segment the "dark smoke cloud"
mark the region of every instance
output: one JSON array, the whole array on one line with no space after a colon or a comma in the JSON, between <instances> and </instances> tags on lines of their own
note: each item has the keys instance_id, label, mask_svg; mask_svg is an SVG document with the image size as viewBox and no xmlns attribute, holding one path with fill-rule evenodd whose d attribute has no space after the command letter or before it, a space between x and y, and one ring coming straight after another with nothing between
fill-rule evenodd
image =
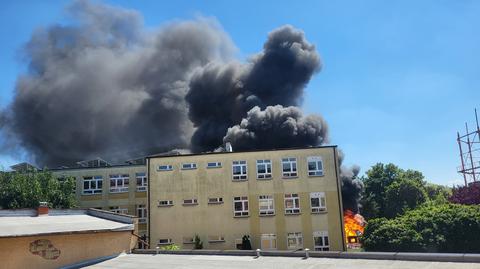
<instances>
[{"instance_id":1,"label":"dark smoke cloud","mask_svg":"<svg viewBox=\"0 0 480 269\"><path fill-rule=\"evenodd\" d=\"M299 108L294 106L284 107L280 105L269 106L263 111L257 106L252 109L247 113L247 117L242 120L240 124L229 128L224 139L225 142L230 142L237 150L282 148L306 146L317 146L325 143L327 138L327 125L321 117L316 115L303 116L303 114Z\"/></svg>"},{"instance_id":2,"label":"dark smoke cloud","mask_svg":"<svg viewBox=\"0 0 480 269\"><path fill-rule=\"evenodd\" d=\"M229 58L234 48L229 38L214 21L202 19L172 23L153 31L148 31L144 28L141 16L137 12L101 4L94 4L87 1L77 1L67 10L75 21L74 26L56 25L36 30L25 47L24 53L29 65L28 73L18 78L14 100L10 107L2 113L2 129L7 137L16 137L21 146L33 154L38 164L56 166L98 156L113 160L159 152L179 147L188 147L193 127L187 116L188 109L185 102L190 77L194 70L210 62ZM14 143L11 138L5 145Z\"/></svg>"},{"instance_id":3,"label":"dark smoke cloud","mask_svg":"<svg viewBox=\"0 0 480 269\"><path fill-rule=\"evenodd\" d=\"M346 167L342 164L344 159L344 155L343 151L339 150L339 154L340 172L340 176L342 184L342 201L344 209L349 209L355 213L359 213L360 209L360 205L361 193L363 189L363 183L358 177L360 171L360 167L356 165L350 167Z\"/></svg>"},{"instance_id":4,"label":"dark smoke cloud","mask_svg":"<svg viewBox=\"0 0 480 269\"><path fill-rule=\"evenodd\" d=\"M13 103L0 114L0 128L6 140L0 147L11 151L20 147L31 154L36 164L54 167L96 157L102 157L113 162L179 148L189 148L194 152L214 151L225 142L232 142L234 150L265 149L322 145L328 141L328 126L320 116L303 114L299 107L302 103L305 87L315 73L321 69L321 60L314 46L307 41L303 32L289 25L278 28L269 34L262 51L243 63L231 59L235 48L228 36L215 21L208 19L174 22L153 30L146 30L141 15L135 11L79 0L66 9L74 23L67 25L54 25L36 30L24 48L23 55L28 65L28 72L18 78ZM345 207L356 210L360 186L353 179L359 171L341 167Z\"/></svg>"},{"instance_id":5,"label":"dark smoke cloud","mask_svg":"<svg viewBox=\"0 0 480 269\"><path fill-rule=\"evenodd\" d=\"M228 128L238 124L243 118L247 117L247 112L256 106L263 110L268 106L297 106L301 104L304 89L314 73L320 70L321 65L320 58L313 45L306 40L303 32L288 25L278 28L270 33L261 53L254 56L245 64L234 62L226 64L212 63L196 72L190 83L190 90L186 97L190 108L189 117L197 128L192 138L192 150L198 152L212 150L221 144ZM299 109L296 113L297 117L302 117ZM320 134L325 134L320 130L316 131Z\"/></svg>"}]
</instances>

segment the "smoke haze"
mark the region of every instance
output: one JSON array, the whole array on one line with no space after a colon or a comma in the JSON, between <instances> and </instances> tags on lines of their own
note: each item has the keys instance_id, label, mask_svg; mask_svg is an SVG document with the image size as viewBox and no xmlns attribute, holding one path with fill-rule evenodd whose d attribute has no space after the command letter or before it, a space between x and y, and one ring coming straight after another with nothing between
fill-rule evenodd
<instances>
[{"instance_id":1,"label":"smoke haze","mask_svg":"<svg viewBox=\"0 0 480 269\"><path fill-rule=\"evenodd\" d=\"M1 149L12 151L16 148L23 148L32 155L32 161L41 166L57 167L96 157L101 157L113 162L179 148L189 148L194 152L214 151L225 142L231 142L235 150L264 149L322 145L328 142L328 125L319 115L304 115L300 108L306 86L314 74L321 70L321 61L314 45L308 42L303 31L288 25L275 29L269 33L261 51L242 63L233 57L236 49L230 38L215 20L203 18L169 23L153 30L145 28L141 14L135 11L87 1L76 1L66 9L73 22L69 25L54 25L37 29L22 50L28 65L28 73L18 76L13 103L0 114L0 128L6 140ZM351 199L346 205L356 208L358 187L352 179L359 173L356 168L342 168L342 185L352 191L345 192Z\"/></svg>"}]
</instances>

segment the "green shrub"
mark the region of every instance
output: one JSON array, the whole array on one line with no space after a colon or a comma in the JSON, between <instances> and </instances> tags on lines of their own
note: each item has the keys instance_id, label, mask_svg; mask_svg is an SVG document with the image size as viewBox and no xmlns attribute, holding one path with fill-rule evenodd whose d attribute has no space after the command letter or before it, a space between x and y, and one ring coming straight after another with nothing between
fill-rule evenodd
<instances>
[{"instance_id":1,"label":"green shrub","mask_svg":"<svg viewBox=\"0 0 480 269\"><path fill-rule=\"evenodd\" d=\"M480 252L480 206L471 206L451 204L447 204L437 205L432 203L428 203L420 208L408 211L403 215L393 219L388 219L382 218L369 221L366 227L362 240L365 250L370 251L437 252Z\"/></svg>"},{"instance_id":2,"label":"green shrub","mask_svg":"<svg viewBox=\"0 0 480 269\"><path fill-rule=\"evenodd\" d=\"M177 245L174 244L170 245L164 246L159 249L163 250L180 250L180 247Z\"/></svg>"}]
</instances>

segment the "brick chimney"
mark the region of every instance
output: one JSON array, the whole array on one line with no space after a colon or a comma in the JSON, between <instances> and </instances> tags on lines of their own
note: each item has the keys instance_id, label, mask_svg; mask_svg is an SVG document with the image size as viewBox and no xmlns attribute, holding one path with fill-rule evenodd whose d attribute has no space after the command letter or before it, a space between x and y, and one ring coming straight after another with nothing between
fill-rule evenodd
<instances>
[{"instance_id":1,"label":"brick chimney","mask_svg":"<svg viewBox=\"0 0 480 269\"><path fill-rule=\"evenodd\" d=\"M38 217L39 216L48 216L49 211L48 204L47 202L40 202L40 204L37 210Z\"/></svg>"}]
</instances>

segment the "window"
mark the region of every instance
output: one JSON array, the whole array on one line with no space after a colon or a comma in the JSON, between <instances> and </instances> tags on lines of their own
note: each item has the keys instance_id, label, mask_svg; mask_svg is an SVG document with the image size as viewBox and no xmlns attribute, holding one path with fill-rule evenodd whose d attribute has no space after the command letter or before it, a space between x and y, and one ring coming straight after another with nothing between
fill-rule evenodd
<instances>
[{"instance_id":1,"label":"window","mask_svg":"<svg viewBox=\"0 0 480 269\"><path fill-rule=\"evenodd\" d=\"M126 208L122 208L118 206L111 206L110 208L109 206L109 211L114 212L112 213L123 214L128 214L128 209Z\"/></svg>"},{"instance_id":2,"label":"window","mask_svg":"<svg viewBox=\"0 0 480 269\"><path fill-rule=\"evenodd\" d=\"M160 207L165 206L173 206L173 201L171 200L159 200L158 202L158 206Z\"/></svg>"},{"instance_id":3,"label":"window","mask_svg":"<svg viewBox=\"0 0 480 269\"><path fill-rule=\"evenodd\" d=\"M183 163L182 166L182 170L189 170L196 169L197 167L196 163Z\"/></svg>"},{"instance_id":4,"label":"window","mask_svg":"<svg viewBox=\"0 0 480 269\"><path fill-rule=\"evenodd\" d=\"M234 197L234 215L235 217L248 216L249 214L248 201L248 197L244 196L242 197Z\"/></svg>"},{"instance_id":5,"label":"window","mask_svg":"<svg viewBox=\"0 0 480 269\"><path fill-rule=\"evenodd\" d=\"M196 198L191 198L193 199L184 199L183 201L183 205L197 205L198 203Z\"/></svg>"},{"instance_id":6,"label":"window","mask_svg":"<svg viewBox=\"0 0 480 269\"><path fill-rule=\"evenodd\" d=\"M143 224L141 223L146 223L147 219L147 209L145 204L139 204L141 205L136 205L136 211L138 219L138 223Z\"/></svg>"},{"instance_id":7,"label":"window","mask_svg":"<svg viewBox=\"0 0 480 269\"><path fill-rule=\"evenodd\" d=\"M218 197L216 198L208 198L208 204L219 204L223 203L223 199L222 197Z\"/></svg>"},{"instance_id":8,"label":"window","mask_svg":"<svg viewBox=\"0 0 480 269\"><path fill-rule=\"evenodd\" d=\"M241 250L243 249L243 240L238 238L239 239L235 239L235 245L236 249Z\"/></svg>"},{"instance_id":9,"label":"window","mask_svg":"<svg viewBox=\"0 0 480 269\"><path fill-rule=\"evenodd\" d=\"M87 177L83 177L83 194L97 194L102 193L102 186L103 181L102 176L85 176Z\"/></svg>"},{"instance_id":10,"label":"window","mask_svg":"<svg viewBox=\"0 0 480 269\"><path fill-rule=\"evenodd\" d=\"M300 213L299 197L298 194L285 194L285 214L296 214Z\"/></svg>"},{"instance_id":11,"label":"window","mask_svg":"<svg viewBox=\"0 0 480 269\"><path fill-rule=\"evenodd\" d=\"M129 175L127 174L117 174L113 175L110 175L110 191L111 193L128 192L129 179Z\"/></svg>"},{"instance_id":12,"label":"window","mask_svg":"<svg viewBox=\"0 0 480 269\"><path fill-rule=\"evenodd\" d=\"M311 209L311 211L312 213L316 213L326 211L326 202L325 193L323 192L312 192L314 193L310 193Z\"/></svg>"},{"instance_id":13,"label":"window","mask_svg":"<svg viewBox=\"0 0 480 269\"><path fill-rule=\"evenodd\" d=\"M287 245L288 249L302 249L303 247L303 237L301 232L296 232L294 233L288 233L287 236Z\"/></svg>"},{"instance_id":14,"label":"window","mask_svg":"<svg viewBox=\"0 0 480 269\"><path fill-rule=\"evenodd\" d=\"M290 158L282 158L282 176L286 178L297 177L297 159L292 157L288 157Z\"/></svg>"},{"instance_id":15,"label":"window","mask_svg":"<svg viewBox=\"0 0 480 269\"><path fill-rule=\"evenodd\" d=\"M233 179L238 181L241 180L247 180L247 165L246 161L233 161L232 165Z\"/></svg>"},{"instance_id":16,"label":"window","mask_svg":"<svg viewBox=\"0 0 480 269\"><path fill-rule=\"evenodd\" d=\"M314 157L309 157L307 158L308 164L308 175L311 176L323 176L323 165L321 157L317 156L312 156Z\"/></svg>"},{"instance_id":17,"label":"window","mask_svg":"<svg viewBox=\"0 0 480 269\"><path fill-rule=\"evenodd\" d=\"M171 165L159 165L158 167L158 171L169 171L173 170L173 166Z\"/></svg>"},{"instance_id":18,"label":"window","mask_svg":"<svg viewBox=\"0 0 480 269\"><path fill-rule=\"evenodd\" d=\"M211 243L218 243L225 242L225 240L224 236L220 235L214 235L212 236L208 236L208 242Z\"/></svg>"},{"instance_id":19,"label":"window","mask_svg":"<svg viewBox=\"0 0 480 269\"><path fill-rule=\"evenodd\" d=\"M163 239L159 239L158 244L159 245L168 245L173 244L173 240L168 238L169 239L165 238Z\"/></svg>"},{"instance_id":20,"label":"window","mask_svg":"<svg viewBox=\"0 0 480 269\"><path fill-rule=\"evenodd\" d=\"M194 244L194 238L192 237L183 237L183 244Z\"/></svg>"},{"instance_id":21,"label":"window","mask_svg":"<svg viewBox=\"0 0 480 269\"><path fill-rule=\"evenodd\" d=\"M276 235L274 234L262 234L261 237L261 249L267 250L270 249L276 249Z\"/></svg>"},{"instance_id":22,"label":"window","mask_svg":"<svg viewBox=\"0 0 480 269\"><path fill-rule=\"evenodd\" d=\"M218 168L222 167L222 163L220 162L208 162L207 164L207 168Z\"/></svg>"},{"instance_id":23,"label":"window","mask_svg":"<svg viewBox=\"0 0 480 269\"><path fill-rule=\"evenodd\" d=\"M257 178L260 179L268 179L272 177L272 171L271 164L271 160L258 160L256 161L257 165Z\"/></svg>"},{"instance_id":24,"label":"window","mask_svg":"<svg viewBox=\"0 0 480 269\"><path fill-rule=\"evenodd\" d=\"M274 203L273 196L271 195L261 195L263 196L259 196L259 214L260 216L273 215L275 214L274 207Z\"/></svg>"},{"instance_id":25,"label":"window","mask_svg":"<svg viewBox=\"0 0 480 269\"><path fill-rule=\"evenodd\" d=\"M136 173L136 182L137 188L136 186L137 191L146 191L147 189L148 184L147 177L145 172L140 172L142 173Z\"/></svg>"},{"instance_id":26,"label":"window","mask_svg":"<svg viewBox=\"0 0 480 269\"><path fill-rule=\"evenodd\" d=\"M314 241L314 250L317 251L329 251L329 244L328 231L317 231L313 233Z\"/></svg>"}]
</instances>

